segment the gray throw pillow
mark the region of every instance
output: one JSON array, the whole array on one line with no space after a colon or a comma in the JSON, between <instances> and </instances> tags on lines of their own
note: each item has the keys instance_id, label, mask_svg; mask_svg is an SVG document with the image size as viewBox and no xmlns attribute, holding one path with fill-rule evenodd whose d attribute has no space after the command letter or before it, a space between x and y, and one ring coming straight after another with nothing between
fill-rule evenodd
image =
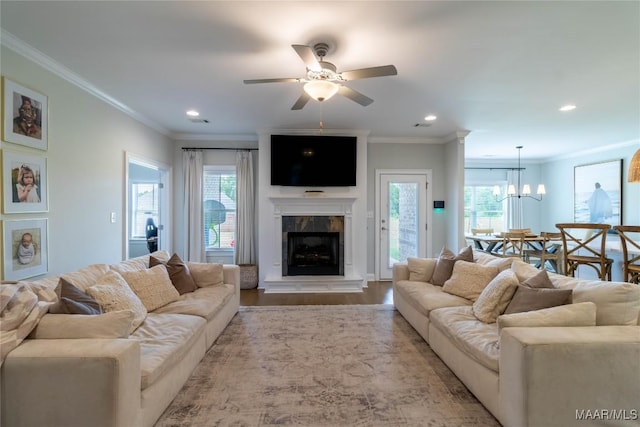
<instances>
[{"instance_id":1,"label":"gray throw pillow","mask_svg":"<svg viewBox=\"0 0 640 427\"><path fill-rule=\"evenodd\" d=\"M59 301L49 307L49 313L56 314L74 314L95 315L103 313L100 305L96 300L73 285L63 278L60 278L56 291L59 297Z\"/></svg>"},{"instance_id":2,"label":"gray throw pillow","mask_svg":"<svg viewBox=\"0 0 640 427\"><path fill-rule=\"evenodd\" d=\"M517 289L511 301L505 310L504 314L516 313L544 309L571 303L572 289L538 288L533 288L520 284Z\"/></svg>"},{"instance_id":3,"label":"gray throw pillow","mask_svg":"<svg viewBox=\"0 0 640 427\"><path fill-rule=\"evenodd\" d=\"M449 249L445 247L442 249L438 259L430 282L435 285L442 286L451 277L455 262L459 260L474 262L473 254L473 250L471 246L468 246L460 251L458 255L456 255Z\"/></svg>"},{"instance_id":4,"label":"gray throw pillow","mask_svg":"<svg viewBox=\"0 0 640 427\"><path fill-rule=\"evenodd\" d=\"M534 276L530 277L520 284L526 286L530 288L546 288L553 289L554 286L550 279L546 270L542 270Z\"/></svg>"},{"instance_id":5,"label":"gray throw pillow","mask_svg":"<svg viewBox=\"0 0 640 427\"><path fill-rule=\"evenodd\" d=\"M193 278L190 273L189 267L187 265L177 254L173 254L171 258L167 261L163 261L158 259L153 256L150 256L149 267L153 267L160 264L164 264L166 266L171 282L180 295L187 293L193 292L198 289L198 288Z\"/></svg>"}]
</instances>

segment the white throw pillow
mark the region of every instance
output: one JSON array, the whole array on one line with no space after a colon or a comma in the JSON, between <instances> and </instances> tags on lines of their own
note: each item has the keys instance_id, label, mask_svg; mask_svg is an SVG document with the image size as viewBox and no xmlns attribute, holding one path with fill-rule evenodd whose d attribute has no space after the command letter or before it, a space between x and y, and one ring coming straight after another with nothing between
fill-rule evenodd
<instances>
[{"instance_id":1,"label":"white throw pillow","mask_svg":"<svg viewBox=\"0 0 640 427\"><path fill-rule=\"evenodd\" d=\"M124 310L130 310L134 312L134 318L129 332L131 333L142 324L147 314L147 310L142 302L129 286L122 276L115 271L110 271L97 280L96 284L87 289L87 293L93 297L100 305L105 313Z\"/></svg>"},{"instance_id":2,"label":"white throw pillow","mask_svg":"<svg viewBox=\"0 0 640 427\"><path fill-rule=\"evenodd\" d=\"M128 338L133 322L135 314L130 310L122 310L96 315L62 314L48 314L43 317L34 331L30 335L30 339L69 339L92 338Z\"/></svg>"},{"instance_id":3,"label":"white throw pillow","mask_svg":"<svg viewBox=\"0 0 640 427\"><path fill-rule=\"evenodd\" d=\"M473 313L479 320L485 323L494 323L500 314L502 314L511 300L518 286L518 279L514 272L510 270L504 270L497 275L484 289L478 298L474 303L472 307Z\"/></svg>"},{"instance_id":4,"label":"white throw pillow","mask_svg":"<svg viewBox=\"0 0 640 427\"><path fill-rule=\"evenodd\" d=\"M223 264L213 263L187 262L190 273L198 287L206 287L220 285L224 285L224 279Z\"/></svg>"},{"instance_id":5,"label":"white throw pillow","mask_svg":"<svg viewBox=\"0 0 640 427\"><path fill-rule=\"evenodd\" d=\"M472 301L476 301L485 287L498 275L499 271L498 267L481 265L473 262L463 261L457 261L454 265L451 277L443 284L443 291L455 295L465 298Z\"/></svg>"},{"instance_id":6,"label":"white throw pillow","mask_svg":"<svg viewBox=\"0 0 640 427\"><path fill-rule=\"evenodd\" d=\"M152 311L177 300L180 298L180 294L173 285L165 265L160 264L151 268L139 271L123 272L122 276L133 291L141 300L148 312Z\"/></svg>"},{"instance_id":7,"label":"white throw pillow","mask_svg":"<svg viewBox=\"0 0 640 427\"><path fill-rule=\"evenodd\" d=\"M436 267L437 259L431 258L430 259L424 258L420 258L408 257L407 261L409 273L409 280L412 281L430 282L432 276Z\"/></svg>"},{"instance_id":8,"label":"white throw pillow","mask_svg":"<svg viewBox=\"0 0 640 427\"><path fill-rule=\"evenodd\" d=\"M539 310L502 315L497 318L497 323L499 331L506 327L551 327L574 326L596 326L596 305L590 302L585 303L571 304L563 305Z\"/></svg>"},{"instance_id":9,"label":"white throw pillow","mask_svg":"<svg viewBox=\"0 0 640 427\"><path fill-rule=\"evenodd\" d=\"M578 284L573 290L573 303L592 301L597 307L597 314L596 323L598 326L603 325L637 325L640 312L640 286L634 284L619 282L584 282Z\"/></svg>"}]
</instances>

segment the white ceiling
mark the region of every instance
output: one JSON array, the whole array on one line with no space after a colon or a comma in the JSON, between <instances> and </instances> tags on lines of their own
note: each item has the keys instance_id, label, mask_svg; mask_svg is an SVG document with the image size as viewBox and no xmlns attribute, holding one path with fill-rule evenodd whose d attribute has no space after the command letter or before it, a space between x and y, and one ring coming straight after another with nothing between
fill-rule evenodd
<instances>
[{"instance_id":1,"label":"white ceiling","mask_svg":"<svg viewBox=\"0 0 640 427\"><path fill-rule=\"evenodd\" d=\"M255 139L258 129L316 129L322 119L325 128L370 130L371 141L441 140L457 131L471 131L466 140L466 158L496 159L517 157L515 146L523 144L522 159L546 159L573 152L640 141L640 1L539 1L535 2L435 1L280 2L160 1L43 1L0 1L3 43L35 50L62 67L125 110L172 137L190 139ZM376 100L365 108L339 95L321 104L312 100L302 111L290 110L303 89L299 83L243 84L243 79L304 77L305 67L290 45L329 42L331 50L325 59L342 71L394 63L399 75L351 81L347 85ZM209 124L190 122L184 112L194 107ZM431 127L415 127L429 112L439 116ZM575 111L562 113L557 109L568 102L578 105Z\"/></svg>"}]
</instances>

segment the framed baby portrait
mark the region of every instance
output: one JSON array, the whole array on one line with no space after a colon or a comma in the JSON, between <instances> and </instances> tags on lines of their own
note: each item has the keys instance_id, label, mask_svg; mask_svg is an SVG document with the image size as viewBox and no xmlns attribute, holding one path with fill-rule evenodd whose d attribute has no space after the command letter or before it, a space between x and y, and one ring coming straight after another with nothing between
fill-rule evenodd
<instances>
[{"instance_id":1,"label":"framed baby portrait","mask_svg":"<svg viewBox=\"0 0 640 427\"><path fill-rule=\"evenodd\" d=\"M3 223L3 267L4 275L3 280L21 280L27 278L48 273L48 249L47 240L48 234L47 223L47 219L30 219L28 220L5 220Z\"/></svg>"},{"instance_id":2,"label":"framed baby portrait","mask_svg":"<svg viewBox=\"0 0 640 427\"><path fill-rule=\"evenodd\" d=\"M48 121L48 100L46 96L18 84L8 79L3 77L2 81L3 91L3 136L5 141L47 151L48 141L47 135Z\"/></svg>"},{"instance_id":3,"label":"framed baby portrait","mask_svg":"<svg viewBox=\"0 0 640 427\"><path fill-rule=\"evenodd\" d=\"M44 212L48 211L47 165L45 156L3 150L2 156L3 176L3 210L4 214L17 213Z\"/></svg>"}]
</instances>

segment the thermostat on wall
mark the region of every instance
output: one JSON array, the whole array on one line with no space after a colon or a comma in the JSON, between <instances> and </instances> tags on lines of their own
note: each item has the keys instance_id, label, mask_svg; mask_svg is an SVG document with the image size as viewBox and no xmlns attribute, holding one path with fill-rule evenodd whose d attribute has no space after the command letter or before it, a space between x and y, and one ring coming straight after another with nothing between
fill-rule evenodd
<instances>
[{"instance_id":1,"label":"thermostat on wall","mask_svg":"<svg viewBox=\"0 0 640 427\"><path fill-rule=\"evenodd\" d=\"M441 209L445 207L445 202L442 200L438 201L433 201L434 209Z\"/></svg>"}]
</instances>

